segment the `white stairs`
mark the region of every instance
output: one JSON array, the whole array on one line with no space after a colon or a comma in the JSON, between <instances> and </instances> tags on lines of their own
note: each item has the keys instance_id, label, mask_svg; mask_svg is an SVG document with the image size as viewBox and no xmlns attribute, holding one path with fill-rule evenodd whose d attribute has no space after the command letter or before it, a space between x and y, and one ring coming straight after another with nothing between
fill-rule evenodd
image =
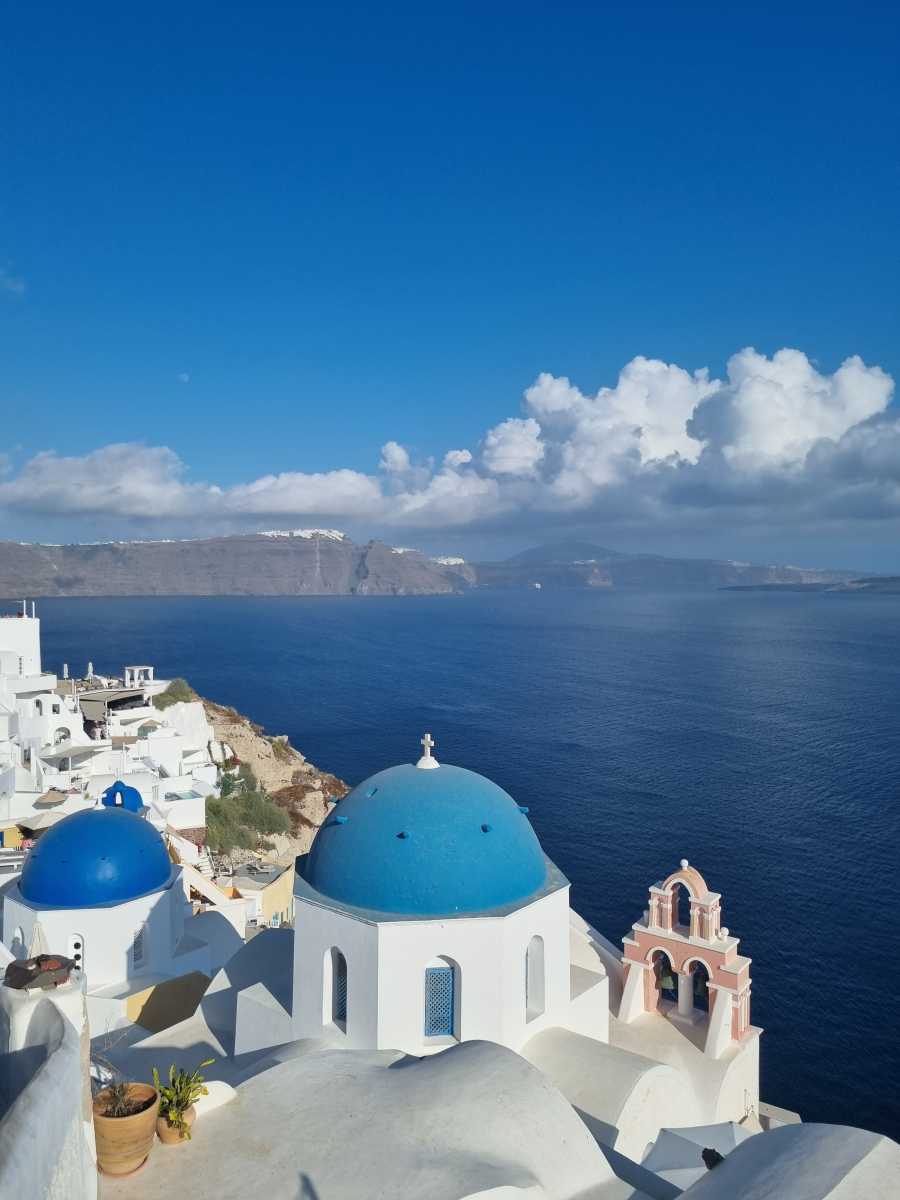
<instances>
[{"instance_id":1,"label":"white stairs","mask_svg":"<svg viewBox=\"0 0 900 1200\"><path fill-rule=\"evenodd\" d=\"M208 851L205 847L200 853L200 855L194 867L204 876L209 879L212 879L214 874L213 867Z\"/></svg>"}]
</instances>

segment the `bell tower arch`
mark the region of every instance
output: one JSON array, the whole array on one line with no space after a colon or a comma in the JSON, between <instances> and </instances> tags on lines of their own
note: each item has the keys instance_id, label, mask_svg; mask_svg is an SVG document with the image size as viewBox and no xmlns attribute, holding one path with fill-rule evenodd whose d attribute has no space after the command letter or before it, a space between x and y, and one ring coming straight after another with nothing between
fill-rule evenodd
<instances>
[{"instance_id":1,"label":"bell tower arch","mask_svg":"<svg viewBox=\"0 0 900 1200\"><path fill-rule=\"evenodd\" d=\"M655 1013L678 1024L695 1026L704 1023L703 1049L712 1057L719 1057L731 1044L741 1042L750 1032L750 959L738 953L739 942L721 923L721 895L710 890L700 872L683 858L678 869L663 880L650 886L648 909L623 940L625 977L620 1019L628 1023L647 1013ZM679 893L687 893L688 906L679 916Z\"/></svg>"}]
</instances>

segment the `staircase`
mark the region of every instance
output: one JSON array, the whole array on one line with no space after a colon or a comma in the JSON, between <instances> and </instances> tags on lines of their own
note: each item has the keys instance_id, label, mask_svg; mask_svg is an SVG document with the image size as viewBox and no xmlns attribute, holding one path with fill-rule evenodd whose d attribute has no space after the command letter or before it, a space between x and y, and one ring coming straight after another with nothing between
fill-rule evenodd
<instances>
[{"instance_id":1,"label":"staircase","mask_svg":"<svg viewBox=\"0 0 900 1200\"><path fill-rule=\"evenodd\" d=\"M212 879L214 875L213 867L208 850L204 847L201 851L198 859L195 865L196 870L208 879Z\"/></svg>"}]
</instances>

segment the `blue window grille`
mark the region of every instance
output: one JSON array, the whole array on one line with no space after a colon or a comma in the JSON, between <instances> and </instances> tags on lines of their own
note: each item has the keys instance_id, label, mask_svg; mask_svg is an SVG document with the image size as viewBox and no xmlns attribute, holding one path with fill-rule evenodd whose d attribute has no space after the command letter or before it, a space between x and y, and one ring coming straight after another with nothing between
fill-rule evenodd
<instances>
[{"instance_id":1,"label":"blue window grille","mask_svg":"<svg viewBox=\"0 0 900 1200\"><path fill-rule=\"evenodd\" d=\"M334 959L333 992L333 1020L345 1022L347 1010L347 965L343 954L336 952Z\"/></svg>"},{"instance_id":2,"label":"blue window grille","mask_svg":"<svg viewBox=\"0 0 900 1200\"><path fill-rule=\"evenodd\" d=\"M454 1035L454 972L452 967L426 967L425 978L425 1010L424 1033L426 1037Z\"/></svg>"}]
</instances>

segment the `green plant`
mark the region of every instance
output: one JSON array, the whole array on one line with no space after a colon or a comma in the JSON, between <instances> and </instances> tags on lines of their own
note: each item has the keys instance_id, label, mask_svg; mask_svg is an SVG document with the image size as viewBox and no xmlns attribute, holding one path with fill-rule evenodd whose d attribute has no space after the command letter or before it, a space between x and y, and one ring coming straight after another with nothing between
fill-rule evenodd
<instances>
[{"instance_id":1,"label":"green plant","mask_svg":"<svg viewBox=\"0 0 900 1200\"><path fill-rule=\"evenodd\" d=\"M99 1054L94 1054L91 1061L97 1069L91 1084L94 1097L100 1100L102 1117L119 1118L130 1116L142 1111L148 1107L148 1100L133 1097L131 1090L134 1085L109 1059Z\"/></svg>"},{"instance_id":2,"label":"green plant","mask_svg":"<svg viewBox=\"0 0 900 1200\"><path fill-rule=\"evenodd\" d=\"M165 690L152 698L153 705L158 709L163 710L173 704L180 702L189 702L197 699L197 694L183 678L175 678Z\"/></svg>"},{"instance_id":3,"label":"green plant","mask_svg":"<svg viewBox=\"0 0 900 1200\"><path fill-rule=\"evenodd\" d=\"M252 769L248 764L244 763L239 766L238 773L240 779L244 781L245 790L253 792L257 791L259 787L258 781Z\"/></svg>"},{"instance_id":4,"label":"green plant","mask_svg":"<svg viewBox=\"0 0 900 1200\"><path fill-rule=\"evenodd\" d=\"M162 1083L156 1066L152 1070L154 1084L160 1095L159 1116L165 1118L169 1126L178 1129L182 1137L190 1139L191 1135L190 1130L184 1118L186 1111L202 1096L208 1094L208 1090L204 1084L200 1069L213 1064L214 1058L202 1061L195 1070L189 1073L173 1064L170 1066L167 1085Z\"/></svg>"},{"instance_id":5,"label":"green plant","mask_svg":"<svg viewBox=\"0 0 900 1200\"><path fill-rule=\"evenodd\" d=\"M208 798L206 806L207 830L207 844L212 853L227 853L236 848L255 849L258 845L262 836L288 832L290 825L289 815L262 790L250 790L247 783L224 774L221 781L219 797Z\"/></svg>"},{"instance_id":6,"label":"green plant","mask_svg":"<svg viewBox=\"0 0 900 1200\"><path fill-rule=\"evenodd\" d=\"M115 1118L131 1115L132 1105L129 1099L129 1083L123 1079L116 1079L108 1085L105 1091L105 1107L103 1115Z\"/></svg>"}]
</instances>

